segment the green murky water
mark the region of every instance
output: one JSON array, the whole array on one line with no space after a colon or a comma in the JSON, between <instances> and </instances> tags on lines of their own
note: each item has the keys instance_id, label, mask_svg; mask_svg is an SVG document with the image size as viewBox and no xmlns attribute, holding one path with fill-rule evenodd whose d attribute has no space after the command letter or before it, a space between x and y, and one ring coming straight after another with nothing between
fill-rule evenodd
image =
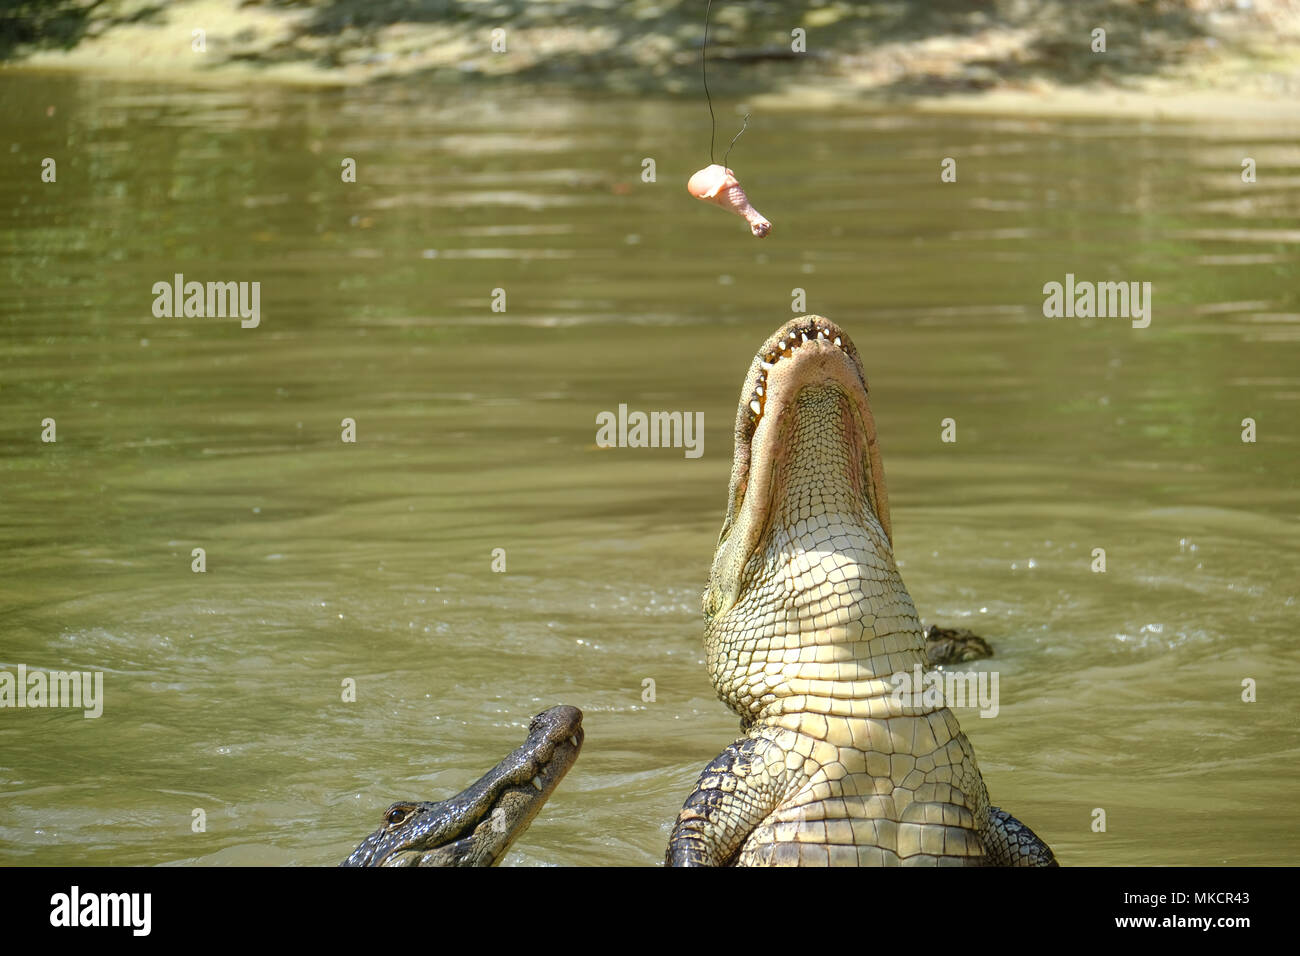
<instances>
[{"instance_id":1,"label":"green murky water","mask_svg":"<svg viewBox=\"0 0 1300 956\"><path fill-rule=\"evenodd\" d=\"M0 709L0 862L330 864L341 860L395 798L441 798L463 787L521 740L529 715L560 701L584 708L588 742L578 765L509 859L513 863L654 864L699 769L735 736L736 719L715 700L701 659L699 598L724 504L735 402L752 350L790 314L792 288L851 332L867 363L889 476L898 559L923 618L973 627L995 642L1002 700L996 720L960 711L995 801L1031 823L1067 864L1295 863L1297 848L1297 410L1300 406L1300 154L1295 127L757 112L731 160L775 231L760 244L735 219L686 197L684 180L707 160L704 105L401 87L345 92L168 88L10 75L0 86L0 666L103 671L103 717L72 710ZM1076 278L1152 282L1152 324L1042 317L1043 283ZM704 451L596 448L595 415L619 407L704 412ZM225 318L154 318L152 285L182 272L191 281L260 281L260 327ZM958 159L958 183L938 182L943 156ZM1242 156L1258 161L1259 182L1240 182ZM1240 701L1242 679L1258 680L1258 703ZM342 158L357 160L358 182L340 182ZM40 182L42 158L57 160L57 183ZM357 443L340 441L341 419L356 419ZM1090 572L1093 548L1106 549L1107 573ZM656 159L658 182L640 181L644 157ZM1093 808L1107 810L1107 833L1091 832ZM1245 417L1257 421L1258 443L1240 441ZM940 421L951 417L959 440L941 443ZM56 420L57 443L40 441L44 418ZM206 549L207 573L190 571L196 547Z\"/></svg>"}]
</instances>

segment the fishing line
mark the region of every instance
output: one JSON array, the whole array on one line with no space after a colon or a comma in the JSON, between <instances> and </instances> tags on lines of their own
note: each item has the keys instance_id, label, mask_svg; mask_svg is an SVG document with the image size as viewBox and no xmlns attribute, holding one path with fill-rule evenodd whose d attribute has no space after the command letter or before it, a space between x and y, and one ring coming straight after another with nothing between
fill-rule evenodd
<instances>
[{"instance_id":1,"label":"fishing line","mask_svg":"<svg viewBox=\"0 0 1300 956\"><path fill-rule=\"evenodd\" d=\"M728 158L732 148L743 133L747 127L750 114L746 112L742 125L742 127L732 139L730 143L727 151L724 155L724 161L722 165L726 168Z\"/></svg>"},{"instance_id":2,"label":"fishing line","mask_svg":"<svg viewBox=\"0 0 1300 956\"><path fill-rule=\"evenodd\" d=\"M707 82L707 75L706 58L708 42L708 29L712 0L707 1L704 22L704 38L701 53L701 69L703 86L710 115L711 123L710 146L710 164L715 164L714 153L714 145L716 134L716 119ZM730 153L736 142L746 129L750 114L746 113L741 129L732 139L725 155L723 166L725 167Z\"/></svg>"},{"instance_id":3,"label":"fishing line","mask_svg":"<svg viewBox=\"0 0 1300 956\"><path fill-rule=\"evenodd\" d=\"M710 164L714 164L714 138L716 131L716 122L707 83L706 57L708 41L708 26L712 0L708 0L704 24L704 37L701 54L701 66L703 85L710 114L711 122L710 151Z\"/></svg>"}]
</instances>

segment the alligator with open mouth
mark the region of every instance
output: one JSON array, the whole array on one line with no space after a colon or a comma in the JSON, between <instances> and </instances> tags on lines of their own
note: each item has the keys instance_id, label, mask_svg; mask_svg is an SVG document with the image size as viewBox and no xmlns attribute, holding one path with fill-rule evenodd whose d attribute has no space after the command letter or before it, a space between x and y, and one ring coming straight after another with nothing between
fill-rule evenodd
<instances>
[{"instance_id":1,"label":"alligator with open mouth","mask_svg":"<svg viewBox=\"0 0 1300 956\"><path fill-rule=\"evenodd\" d=\"M894 563L888 498L865 375L858 351L838 325L810 314L787 323L761 346L744 381L738 411L728 505L703 602L707 667L718 695L741 719L742 735L705 768L672 830L666 857L668 865L1055 865L1053 853L1029 828L990 803L971 745L947 706L895 696L892 676L926 665L926 641L914 606Z\"/></svg>"}]
</instances>

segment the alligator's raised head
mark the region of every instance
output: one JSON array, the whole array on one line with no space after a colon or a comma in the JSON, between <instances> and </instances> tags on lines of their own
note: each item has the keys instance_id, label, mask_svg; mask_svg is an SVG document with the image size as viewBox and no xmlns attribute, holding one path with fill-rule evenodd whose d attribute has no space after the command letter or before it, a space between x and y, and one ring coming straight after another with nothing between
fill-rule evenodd
<instances>
[{"instance_id":1,"label":"alligator's raised head","mask_svg":"<svg viewBox=\"0 0 1300 956\"><path fill-rule=\"evenodd\" d=\"M894 568L887 494L864 371L856 348L842 329L823 317L813 315L791 320L766 341L755 357L742 389L737 418L729 503L704 600L709 667L720 696L749 722L780 698L832 696L832 684L874 676L865 660L884 648L863 649L870 638L919 631L915 613Z\"/></svg>"},{"instance_id":2,"label":"alligator's raised head","mask_svg":"<svg viewBox=\"0 0 1300 956\"><path fill-rule=\"evenodd\" d=\"M577 758L584 738L581 710L571 706L557 706L534 717L530 724L528 740L473 785L449 799L438 802L401 802L386 810L383 826L360 844L342 866L491 866L498 862L516 838L525 831Z\"/></svg>"},{"instance_id":3,"label":"alligator's raised head","mask_svg":"<svg viewBox=\"0 0 1300 956\"><path fill-rule=\"evenodd\" d=\"M938 702L901 700L892 675L918 673L926 658L919 620L893 560L887 497L865 377L858 352L843 331L820 316L806 316L786 324L760 348L742 388L729 505L704 599L706 659L718 695L741 716L744 734L707 765L674 824L665 860L671 865L802 865L969 864L1052 865L1052 852L1023 824L991 805L971 747L951 711Z\"/></svg>"}]
</instances>

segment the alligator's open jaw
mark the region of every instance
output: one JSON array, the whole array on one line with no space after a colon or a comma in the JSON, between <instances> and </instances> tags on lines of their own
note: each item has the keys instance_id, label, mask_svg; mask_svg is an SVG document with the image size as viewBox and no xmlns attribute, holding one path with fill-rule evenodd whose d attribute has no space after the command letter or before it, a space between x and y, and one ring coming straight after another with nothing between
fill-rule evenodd
<instances>
[{"instance_id":1,"label":"alligator's open jaw","mask_svg":"<svg viewBox=\"0 0 1300 956\"><path fill-rule=\"evenodd\" d=\"M514 840L527 828L577 758L584 738L581 710L570 706L558 706L532 718L527 741L466 790L442 802L397 802L386 811L384 826L363 841L342 866L491 866L500 860Z\"/></svg>"},{"instance_id":2,"label":"alligator's open jaw","mask_svg":"<svg viewBox=\"0 0 1300 956\"><path fill-rule=\"evenodd\" d=\"M832 423L824 439L841 444L838 454L845 459L835 475L853 482L888 538L890 534L888 501L864 372L854 344L838 326L821 316L810 315L789 321L759 348L745 381L738 410L729 507L705 605L707 617L727 610L739 596L741 568L765 540L777 511L783 506L780 465L795 458L805 461L811 456L796 456L794 442L810 440L800 415L818 415L820 421Z\"/></svg>"}]
</instances>

